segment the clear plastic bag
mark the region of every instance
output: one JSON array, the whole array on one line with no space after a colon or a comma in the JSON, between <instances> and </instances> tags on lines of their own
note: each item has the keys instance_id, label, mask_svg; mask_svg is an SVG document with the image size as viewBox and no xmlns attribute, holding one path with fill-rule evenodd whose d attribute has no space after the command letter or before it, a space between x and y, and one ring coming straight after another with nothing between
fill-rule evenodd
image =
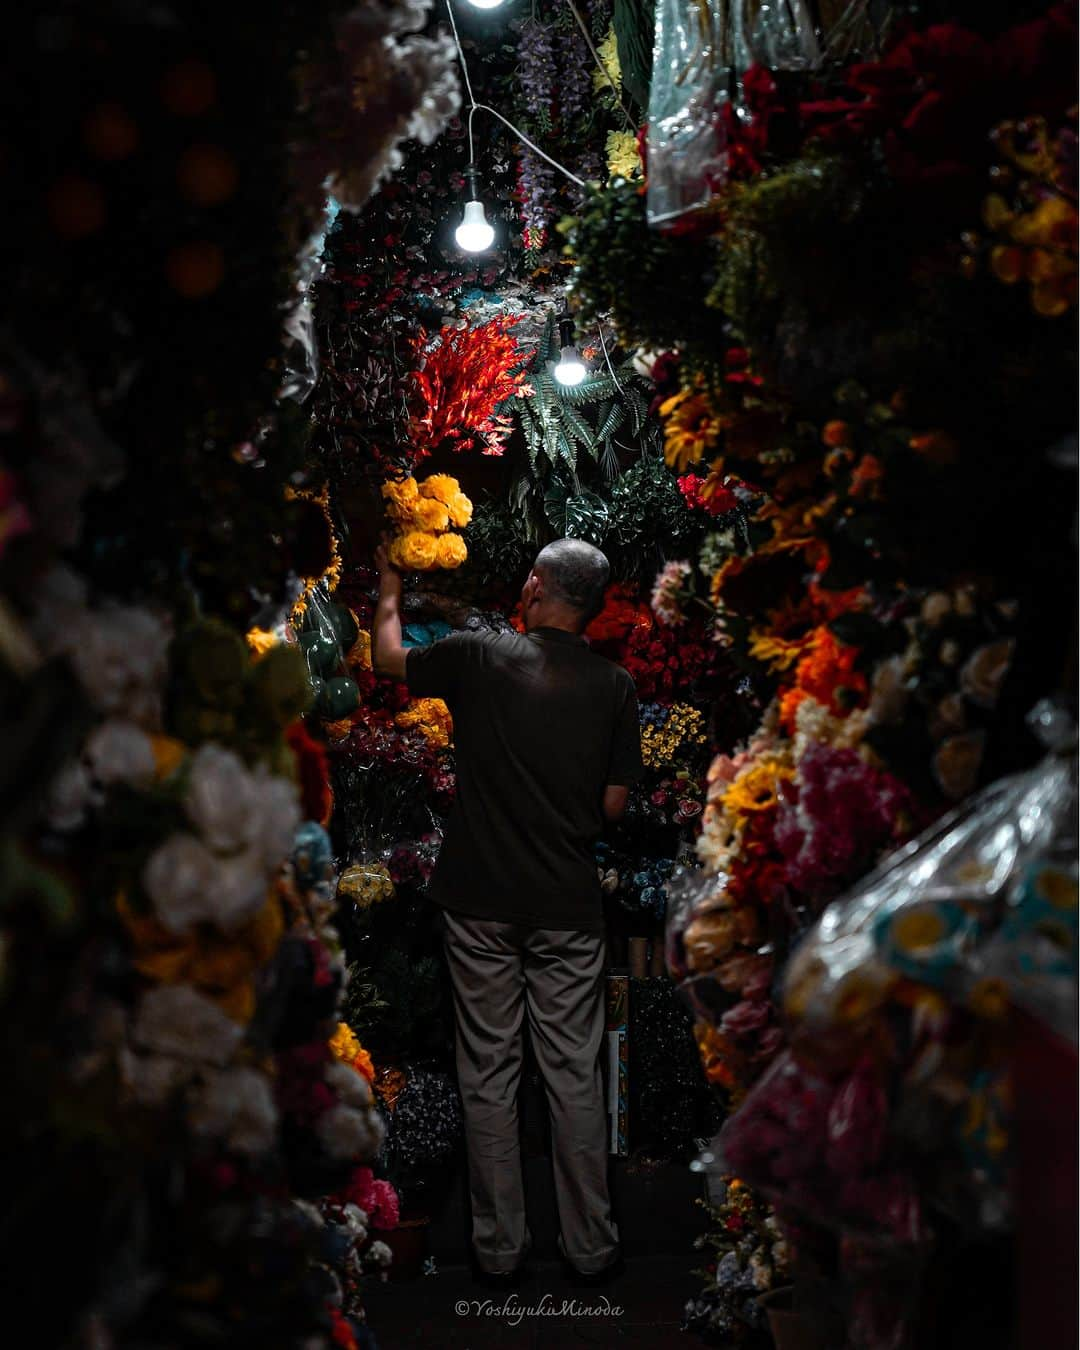
<instances>
[{"instance_id":1,"label":"clear plastic bag","mask_svg":"<svg viewBox=\"0 0 1080 1350\"><path fill-rule=\"evenodd\" d=\"M728 160L721 110L729 95L730 63L725 41L729 15L726 0L657 0L653 62L648 113L647 163L647 219L652 226L669 225L705 207L727 180Z\"/></svg>"},{"instance_id":2,"label":"clear plastic bag","mask_svg":"<svg viewBox=\"0 0 1080 1350\"><path fill-rule=\"evenodd\" d=\"M322 718L334 721L348 717L359 705L359 689L348 673L346 659L358 637L358 625L350 610L331 600L326 584L321 581L308 595L299 628L298 641L307 666L310 681L316 696L315 711Z\"/></svg>"},{"instance_id":3,"label":"clear plastic bag","mask_svg":"<svg viewBox=\"0 0 1080 1350\"><path fill-rule=\"evenodd\" d=\"M901 978L927 985L960 1002L986 983L988 941L996 934L995 947L1009 938L1008 916L1015 913L1031 868L1059 846L1059 840L1070 832L1075 811L1075 760L1054 754L1032 771L994 783L888 859L841 900L833 903L793 956L784 980L784 1009L795 1037L810 1044L846 1031L857 1039L860 1026L873 1019Z\"/></svg>"},{"instance_id":4,"label":"clear plastic bag","mask_svg":"<svg viewBox=\"0 0 1080 1350\"><path fill-rule=\"evenodd\" d=\"M704 210L727 181L729 164L724 109L733 95L737 108L742 105L742 75L751 65L760 64L773 71L809 71L820 65L822 53L808 0L657 0L653 68L648 110L647 219L652 226L671 226L682 218Z\"/></svg>"},{"instance_id":5,"label":"clear plastic bag","mask_svg":"<svg viewBox=\"0 0 1080 1350\"><path fill-rule=\"evenodd\" d=\"M805 0L743 0L732 7L738 12L751 60L772 70L800 71L814 69L821 61L821 52L810 7Z\"/></svg>"}]
</instances>

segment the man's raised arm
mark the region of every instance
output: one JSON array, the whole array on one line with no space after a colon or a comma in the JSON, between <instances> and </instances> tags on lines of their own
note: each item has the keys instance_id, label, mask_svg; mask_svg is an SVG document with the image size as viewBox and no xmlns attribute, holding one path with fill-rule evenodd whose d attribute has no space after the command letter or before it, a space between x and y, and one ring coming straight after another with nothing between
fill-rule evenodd
<instances>
[{"instance_id":1,"label":"man's raised arm","mask_svg":"<svg viewBox=\"0 0 1080 1350\"><path fill-rule=\"evenodd\" d=\"M402 575L390 562L385 539L376 550L375 558L379 579L379 594L372 629L372 663L375 673L381 676L404 680L406 676L406 650L402 643L401 606L402 592Z\"/></svg>"}]
</instances>

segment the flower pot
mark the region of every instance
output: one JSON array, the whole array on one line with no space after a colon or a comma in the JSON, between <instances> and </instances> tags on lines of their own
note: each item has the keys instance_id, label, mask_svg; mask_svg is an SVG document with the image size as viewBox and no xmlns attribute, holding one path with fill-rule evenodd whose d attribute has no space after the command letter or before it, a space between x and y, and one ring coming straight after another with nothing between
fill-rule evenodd
<instances>
[{"instance_id":1,"label":"flower pot","mask_svg":"<svg viewBox=\"0 0 1080 1350\"><path fill-rule=\"evenodd\" d=\"M421 1275L424 1262L428 1252L429 1215L403 1220L392 1230L373 1230L372 1237L383 1242L392 1250L393 1260L388 1271L389 1280L394 1281L413 1279Z\"/></svg>"},{"instance_id":2,"label":"flower pot","mask_svg":"<svg viewBox=\"0 0 1080 1350\"><path fill-rule=\"evenodd\" d=\"M829 1350L817 1328L792 1307L792 1286L785 1286L759 1296L758 1302L765 1312L776 1350Z\"/></svg>"}]
</instances>

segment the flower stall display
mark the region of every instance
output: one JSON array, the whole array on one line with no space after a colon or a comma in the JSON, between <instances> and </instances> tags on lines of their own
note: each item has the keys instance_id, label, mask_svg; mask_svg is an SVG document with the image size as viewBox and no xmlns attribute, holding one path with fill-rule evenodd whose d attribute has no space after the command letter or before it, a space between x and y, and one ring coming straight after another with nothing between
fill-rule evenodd
<instances>
[{"instance_id":1,"label":"flower stall display","mask_svg":"<svg viewBox=\"0 0 1080 1350\"><path fill-rule=\"evenodd\" d=\"M697 848L704 872L680 871L669 885L669 962L691 1001L705 1070L738 1108L727 1129L763 1139L774 1096L777 1127L795 1134L854 1110L881 1133L898 1108L867 1064L852 1059L845 1082L801 1080L800 1046L777 1062L788 1032L776 995L791 953L806 952L805 934L858 879L952 805L1032 755L1022 715L1056 680L1067 655L1051 594L1070 526L1059 506L1075 346L1059 321L1073 304L1075 173L1064 165L1074 134L1075 79L1057 45L1075 30L1075 7L1062 4L1015 26L917 23L852 59L841 42L810 80L751 50L732 93L725 168L691 230L649 231L645 194L629 183L591 194L568 236L579 313L610 316L620 339L649 350L666 457L693 512L717 524L656 576L655 617L678 632L703 601L713 607L711 633L764 712L713 760ZM871 1149L864 1173L851 1173L853 1226L871 1243L875 1227L920 1248L928 1228L912 1219L917 1192ZM1005 1100L999 1048L991 1036L968 1043L983 1125L998 1140ZM851 1344L892 1344L871 1287L847 1260ZM631 254L643 284L626 286L620 259ZM836 1176L819 1173L833 1203L842 1203ZM816 1146L804 1151L808 1167L828 1166ZM1014 522L1039 519L1040 543Z\"/></svg>"},{"instance_id":2,"label":"flower stall display","mask_svg":"<svg viewBox=\"0 0 1080 1350\"><path fill-rule=\"evenodd\" d=\"M459 531L469 524L473 511L472 503L462 491L457 480L446 474L433 474L420 483L411 476L385 483L381 492L387 503L387 513L398 529L388 549L391 561L405 571L429 571L437 568L452 569L462 566L467 557L467 547Z\"/></svg>"},{"instance_id":3,"label":"flower stall display","mask_svg":"<svg viewBox=\"0 0 1080 1350\"><path fill-rule=\"evenodd\" d=\"M683 1327L700 1333L707 1341L749 1346L769 1344L763 1296L785 1287L788 1276L788 1244L770 1207L743 1181L731 1175L723 1180L721 1198L715 1203L702 1202L708 1214L709 1228L695 1244L709 1255L708 1265L698 1272L704 1280L702 1291L686 1303Z\"/></svg>"}]
</instances>

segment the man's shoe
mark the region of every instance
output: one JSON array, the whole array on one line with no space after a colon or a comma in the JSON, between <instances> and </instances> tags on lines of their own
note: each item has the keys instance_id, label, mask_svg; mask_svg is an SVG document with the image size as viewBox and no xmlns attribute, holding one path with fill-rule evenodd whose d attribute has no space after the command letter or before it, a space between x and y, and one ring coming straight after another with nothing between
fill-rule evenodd
<instances>
[{"instance_id":1,"label":"man's shoe","mask_svg":"<svg viewBox=\"0 0 1080 1350\"><path fill-rule=\"evenodd\" d=\"M503 1272L491 1272L483 1269L474 1257L471 1262L472 1278L475 1283L496 1292L501 1291L509 1291L520 1286L524 1270L524 1263L520 1264L511 1271Z\"/></svg>"},{"instance_id":2,"label":"man's shoe","mask_svg":"<svg viewBox=\"0 0 1080 1350\"><path fill-rule=\"evenodd\" d=\"M626 1270L624 1258L620 1252L609 1265L596 1272L581 1272L563 1257L562 1262L563 1271L569 1283L578 1288L601 1288L620 1277Z\"/></svg>"}]
</instances>

